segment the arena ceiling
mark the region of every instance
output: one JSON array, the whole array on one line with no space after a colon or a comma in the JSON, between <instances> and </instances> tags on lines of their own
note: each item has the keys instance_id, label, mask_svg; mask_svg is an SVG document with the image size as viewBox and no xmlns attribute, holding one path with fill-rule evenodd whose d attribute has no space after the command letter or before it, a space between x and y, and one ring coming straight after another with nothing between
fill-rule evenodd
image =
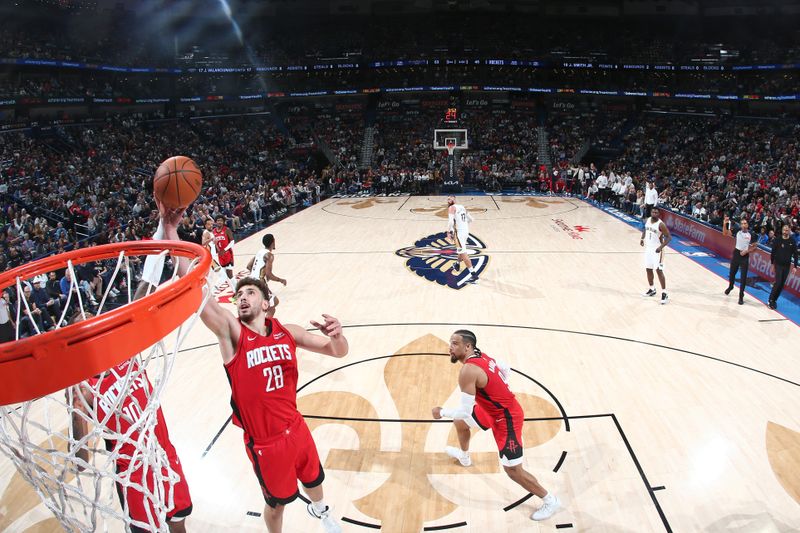
<instances>
[{"instance_id":1,"label":"arena ceiling","mask_svg":"<svg viewBox=\"0 0 800 533\"><path fill-rule=\"evenodd\" d=\"M526 12L547 15L584 15L615 16L652 14L699 15L743 15L800 13L800 0L228 0L231 4L272 14L290 13L303 14L404 14L434 12L468 12L479 11L502 12Z\"/></svg>"},{"instance_id":2,"label":"arena ceiling","mask_svg":"<svg viewBox=\"0 0 800 533\"><path fill-rule=\"evenodd\" d=\"M224 3L234 10L246 15L379 15L460 12L519 12L553 16L612 16L673 15L740 16L757 15L800 15L800 0L0 0L0 4L13 4L20 7L26 4L52 5L94 9L135 9L139 6L150 8L174 9L185 8L197 15L202 15L204 4L213 9Z\"/></svg>"}]
</instances>

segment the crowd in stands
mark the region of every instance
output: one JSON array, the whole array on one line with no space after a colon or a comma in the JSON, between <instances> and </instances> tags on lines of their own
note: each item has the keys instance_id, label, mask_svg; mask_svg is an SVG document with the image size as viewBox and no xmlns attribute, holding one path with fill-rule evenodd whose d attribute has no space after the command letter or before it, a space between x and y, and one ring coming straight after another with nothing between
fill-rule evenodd
<instances>
[{"instance_id":1,"label":"crowd in stands","mask_svg":"<svg viewBox=\"0 0 800 533\"><path fill-rule=\"evenodd\" d=\"M442 153L433 151L433 130L440 126L443 110L439 108L411 108L397 100L397 106L379 110L374 129L374 164L381 176L387 176L395 189L406 190L427 190L431 180L436 180L443 164Z\"/></svg>"},{"instance_id":2,"label":"crowd in stands","mask_svg":"<svg viewBox=\"0 0 800 533\"><path fill-rule=\"evenodd\" d=\"M152 172L163 159L178 153L192 157L204 170L203 193L189 213L193 227L201 229L205 219L222 215L234 231L247 224L264 224L291 206L319 198L322 186L303 158L295 159L290 154L290 144L270 122L254 119L188 121L135 124L132 120L113 121L97 126L61 129L54 135L35 138L28 134L0 134L0 173L3 183L0 219L0 271L49 253L66 251L84 241L98 244L140 239L152 235L156 223L151 191Z\"/></svg>"},{"instance_id":3,"label":"crowd in stands","mask_svg":"<svg viewBox=\"0 0 800 533\"><path fill-rule=\"evenodd\" d=\"M727 117L701 117L647 116L629 135L624 154L614 164L619 168L624 168L641 176L653 176L660 185L660 196L663 204L720 227L726 215L735 221L747 216L752 227L778 233L782 224L788 221L796 225L800 212L800 156L797 145L800 124L795 120L778 119L772 120L739 119Z\"/></svg>"},{"instance_id":4,"label":"crowd in stands","mask_svg":"<svg viewBox=\"0 0 800 533\"><path fill-rule=\"evenodd\" d=\"M191 209L186 225L196 240L204 221L221 215L234 231L268 222L295 204L316 200L322 194L428 193L436 190L446 169L446 152L432 150L432 129L442 126L442 109L397 99L383 101L375 111L372 162L360 152L367 122L365 106L351 103L285 110L285 123L269 115L222 119L143 121L118 119L92 125L0 134L0 270L81 245L147 238L155 230L155 212L149 189L153 170L166 157L182 152L196 160L204 170L204 192ZM787 220L795 226L800 215L800 160L797 147L800 125L791 118L763 119L625 112L595 107L548 110L542 123L549 142L543 147L550 161L542 160L537 112L506 106L465 109L459 125L469 131L470 149L458 155L457 168L465 184L488 191L513 190L579 194L613 204L633 214L641 214L645 180L654 180L661 204L717 226L746 217L769 240ZM580 164L581 147L618 147L607 165ZM328 169L314 163L314 155L324 146L332 157Z\"/></svg>"},{"instance_id":5,"label":"crowd in stands","mask_svg":"<svg viewBox=\"0 0 800 533\"><path fill-rule=\"evenodd\" d=\"M479 187L486 190L499 191L507 187L523 187L536 178L538 166L538 149L539 143L538 128L531 126L537 123L533 112L517 111L509 108L491 111L477 110L466 111L463 115L463 124L472 134L470 140L470 149L461 156L465 181L474 183Z\"/></svg>"}]
</instances>

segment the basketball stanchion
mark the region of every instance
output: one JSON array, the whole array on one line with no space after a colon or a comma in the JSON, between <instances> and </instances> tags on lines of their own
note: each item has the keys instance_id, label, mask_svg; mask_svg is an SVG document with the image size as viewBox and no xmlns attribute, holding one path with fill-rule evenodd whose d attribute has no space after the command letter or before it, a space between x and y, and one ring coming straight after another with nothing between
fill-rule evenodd
<instances>
[{"instance_id":1,"label":"basketball stanchion","mask_svg":"<svg viewBox=\"0 0 800 533\"><path fill-rule=\"evenodd\" d=\"M180 480L156 434L161 397L180 347L211 294L206 278L211 262L209 251L193 243L156 240L111 244L55 255L0 274L0 291L15 292L17 339L0 345L0 448L67 531L128 530L134 527L152 531L168 532L167 515L174 507L174 486ZM34 277L64 270L71 284L61 315L53 317L54 326L47 331L35 306L27 300L23 289ZM156 288L145 283L137 289L145 256L171 257L172 270ZM106 288L97 305L89 287L79 280L74 267L87 263L107 267ZM134 494L146 517L130 518L128 499L117 494ZM179 259L189 264L186 275L177 277Z\"/></svg>"}]
</instances>

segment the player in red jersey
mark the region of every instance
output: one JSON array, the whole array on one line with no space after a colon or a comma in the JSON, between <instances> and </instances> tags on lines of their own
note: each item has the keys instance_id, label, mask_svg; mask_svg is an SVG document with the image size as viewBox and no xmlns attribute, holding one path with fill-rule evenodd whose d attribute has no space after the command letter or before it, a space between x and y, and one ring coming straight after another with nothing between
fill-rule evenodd
<instances>
[{"instance_id":1,"label":"player in red jersey","mask_svg":"<svg viewBox=\"0 0 800 533\"><path fill-rule=\"evenodd\" d=\"M96 420L107 420L106 426L113 434L126 434L145 409L152 394L153 388L146 374L140 370L137 362L126 361L86 381L92 391L75 388L73 407L84 411L95 404L93 399L97 397L96 410L92 417ZM117 453L116 472L122 478L128 480L127 487L117 482L117 491L123 511L127 505L128 516L141 526L130 524L130 533L144 533L149 530L150 518L156 519L154 508L137 487L146 487L150 493L157 493L153 472L142 467L140 455L133 443L139 439L138 432L133 432L122 444L111 438L105 438L105 446L108 451ZM156 411L157 421L154 431L159 445L165 452L171 468L181 478L173 487L173 507L167 514L168 526L171 533L186 533L184 519L191 514L193 507L188 485L176 450L170 439L166 422L160 407ZM74 414L72 424L75 439L80 441L88 432L85 419ZM129 373L135 377L127 390L130 394L120 399L120 388ZM83 460L88 461L88 454L85 449L77 453ZM79 313L71 322L75 323L83 319ZM163 494L169 494L169 486L164 483ZM78 394L83 396L85 403L78 398ZM162 526L156 521L157 528ZM136 366L129 370L129 365Z\"/></svg>"},{"instance_id":2,"label":"player in red jersey","mask_svg":"<svg viewBox=\"0 0 800 533\"><path fill-rule=\"evenodd\" d=\"M220 267L224 269L231 285L233 287L234 271L233 273L234 263L233 247L235 243L231 229L225 225L225 220L223 216L216 216L216 225L213 230L213 236L217 251L217 255Z\"/></svg>"},{"instance_id":3,"label":"player in red jersey","mask_svg":"<svg viewBox=\"0 0 800 533\"><path fill-rule=\"evenodd\" d=\"M460 361L463 365L459 374L459 386L461 390L461 405L455 409L433 408L432 413L435 420L444 417L453 418L461 448L447 447L447 454L457 459L464 467L472 465L469 455L470 428L479 427L484 430L491 429L498 447L501 463L508 476L526 490L543 499L543 505L530 516L534 520L543 520L552 516L560 505L559 500L540 485L536 478L522 467L523 457L522 430L524 414L520 405L508 387L507 378L510 368L485 354L477 348L475 334L467 330L458 330L451 336L449 352L452 364Z\"/></svg>"},{"instance_id":4,"label":"player in red jersey","mask_svg":"<svg viewBox=\"0 0 800 533\"><path fill-rule=\"evenodd\" d=\"M205 325L217 336L224 365L232 390L233 423L243 429L244 444L265 498L264 518L269 532L277 533L282 530L284 506L299 497L298 480L303 484L305 492L311 500L307 507L309 514L320 519L327 533L339 533L342 529L323 500L324 473L311 433L296 406L297 366L297 347L337 358L347 354L349 347L338 319L323 313L324 323L310 321L324 336L310 333L299 325L281 324L276 318L267 318L268 290L262 281L245 277L237 283L235 295L238 318L232 315L212 298L208 300L200 316ZM165 239L177 239L177 226L181 219L181 210L166 209L159 204ZM182 260L179 272L183 273L187 267Z\"/></svg>"}]
</instances>

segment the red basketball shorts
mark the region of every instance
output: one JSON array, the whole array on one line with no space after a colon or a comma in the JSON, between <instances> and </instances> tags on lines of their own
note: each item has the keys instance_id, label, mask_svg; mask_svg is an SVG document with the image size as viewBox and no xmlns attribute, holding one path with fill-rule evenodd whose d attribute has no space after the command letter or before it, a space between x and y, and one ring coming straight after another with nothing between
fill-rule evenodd
<instances>
[{"instance_id":1,"label":"red basketball shorts","mask_svg":"<svg viewBox=\"0 0 800 533\"><path fill-rule=\"evenodd\" d=\"M522 430L524 414L519 406L511 409L505 409L503 413L498 416L492 416L479 406L475 405L472 416L473 427L477 426L484 430L491 429L499 451L502 466L514 466L522 463L523 458Z\"/></svg>"},{"instance_id":2,"label":"red basketball shorts","mask_svg":"<svg viewBox=\"0 0 800 533\"><path fill-rule=\"evenodd\" d=\"M192 502L188 485L185 478L180 461L176 454L169 457L171 467L181 479L173 487L173 507L167 514L168 520L184 518L190 515L192 511ZM123 507L127 504L129 517L138 522L149 525L148 510L151 517L156 520L152 505L145 499L141 491L132 486L124 487L117 482L117 492ZM148 487L151 492L154 485L153 473L149 469L145 479L144 469L138 469L130 473L130 482L139 486ZM165 484L164 493L168 497L170 488ZM131 531L146 531L139 527L133 527Z\"/></svg>"},{"instance_id":3,"label":"red basketball shorts","mask_svg":"<svg viewBox=\"0 0 800 533\"><path fill-rule=\"evenodd\" d=\"M245 433L245 446L264 495L266 503L272 507L289 504L298 497L299 492L297 483L298 479L307 488L314 488L324 481L324 473L313 438L303 418L299 416L290 428L279 434L271 437L262 443L256 443Z\"/></svg>"},{"instance_id":4,"label":"red basketball shorts","mask_svg":"<svg viewBox=\"0 0 800 533\"><path fill-rule=\"evenodd\" d=\"M220 266L224 268L232 268L234 263L234 259L233 250L226 251L218 251L218 258Z\"/></svg>"}]
</instances>

